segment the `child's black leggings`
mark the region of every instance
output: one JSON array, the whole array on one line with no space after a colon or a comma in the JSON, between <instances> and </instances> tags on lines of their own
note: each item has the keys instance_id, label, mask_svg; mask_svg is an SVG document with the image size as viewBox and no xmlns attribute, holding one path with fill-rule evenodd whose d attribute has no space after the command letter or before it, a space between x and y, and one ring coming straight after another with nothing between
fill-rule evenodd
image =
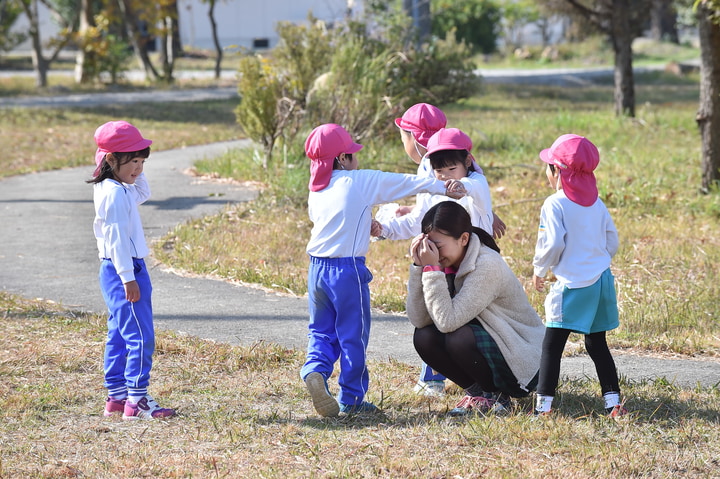
<instances>
[{"instance_id":1,"label":"child's black leggings","mask_svg":"<svg viewBox=\"0 0 720 479\"><path fill-rule=\"evenodd\" d=\"M560 374L560 365L564 348L571 331L566 329L556 328L547 328L545 334L543 342L538 386L537 390L538 394L548 396L555 396ZM603 395L609 391L620 392L617 373L614 362L606 341L606 331L585 335L585 346L588 353L594 363Z\"/></svg>"}]
</instances>

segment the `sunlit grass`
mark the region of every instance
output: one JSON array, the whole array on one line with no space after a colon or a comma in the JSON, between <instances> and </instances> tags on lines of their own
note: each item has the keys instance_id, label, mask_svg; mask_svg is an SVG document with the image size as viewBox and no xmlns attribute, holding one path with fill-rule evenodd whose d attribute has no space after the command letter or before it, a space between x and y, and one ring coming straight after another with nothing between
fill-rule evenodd
<instances>
[{"instance_id":1,"label":"sunlit grass","mask_svg":"<svg viewBox=\"0 0 720 479\"><path fill-rule=\"evenodd\" d=\"M445 399L425 398L412 393L417 368L394 361L370 362L371 380L369 399L382 407L383 415L320 419L314 412L298 372L303 360L302 353L266 343L240 347L159 331L150 392L164 405L177 408L180 416L169 420L129 422L103 417L102 354L105 329L104 317L63 310L48 302L28 301L0 292L0 477L65 477L359 477L363 478L426 477L561 477L584 478L609 477L713 477L720 457L720 391L716 388L680 388L662 379L621 384L631 415L618 422L603 417L598 384L590 379L566 381L559 386L556 415L537 422L525 413L530 401L521 400L509 416L450 419L446 414L462 393L453 388Z\"/></svg>"},{"instance_id":2,"label":"sunlit grass","mask_svg":"<svg viewBox=\"0 0 720 479\"><path fill-rule=\"evenodd\" d=\"M73 166L93 165L95 146L93 138L95 128L108 121L122 119L132 123L140 129L144 136L153 140L152 151L158 151L244 137L241 129L236 125L233 110L238 100L177 103L152 103L128 105L111 105L89 108L41 108L0 108L0 150L7 153L0 156L0 178L20 174Z\"/></svg>"},{"instance_id":3,"label":"sunlit grass","mask_svg":"<svg viewBox=\"0 0 720 479\"><path fill-rule=\"evenodd\" d=\"M621 327L611 334L614 345L688 354L720 355L716 300L719 290L715 265L720 262L719 197L700 195L700 140L694 121L696 108L697 88L696 84L674 85L657 101L655 87L640 85L637 94L641 102L636 119L616 118L611 108L612 87L567 88L520 86L488 86L484 94L455 105L444 106L451 124L468 132L475 141L475 157L484 168L491 187L495 211L509 225L508 235L498 242L507 261L524 284L533 306L542 314L544 295L531 289L532 264L540 205L549 193L542 164L536 154L564 132L584 134L599 146L602 158L597 173L600 195L609 207L620 234L621 248L613 262L621 310ZM282 167L263 177L269 187L254 204L233 206L220 217L208 218L178 227L156 251L159 258L178 267L247 282L256 282L283 291L305 294L307 265L305 249L311 227L305 209L307 166L300 153L295 153L289 163L300 165L291 174L304 175L296 191L283 190L293 201L278 201L276 181L284 176ZM403 311L407 276L407 241L372 243L367 262L375 276L370 288L374 306L389 311ZM361 166L411 172L414 165L404 157L399 140L394 144L369 143L359 156ZM245 179L258 175L258 167L246 150L203 163L200 169Z\"/></svg>"}]
</instances>

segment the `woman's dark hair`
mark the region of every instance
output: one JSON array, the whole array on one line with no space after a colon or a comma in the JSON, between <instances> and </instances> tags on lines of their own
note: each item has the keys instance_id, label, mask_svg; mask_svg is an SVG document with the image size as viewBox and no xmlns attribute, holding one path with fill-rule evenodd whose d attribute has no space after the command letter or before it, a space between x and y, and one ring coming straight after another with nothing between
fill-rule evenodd
<instances>
[{"instance_id":1,"label":"woman's dark hair","mask_svg":"<svg viewBox=\"0 0 720 479\"><path fill-rule=\"evenodd\" d=\"M482 229L472 225L470 216L463 206L456 202L452 201L444 201L435 205L428 210L424 216L421 223L421 230L425 235L434 230L439 231L456 239L460 238L464 232L476 234L484 245L500 253L500 249L491 235Z\"/></svg>"},{"instance_id":2,"label":"woman's dark hair","mask_svg":"<svg viewBox=\"0 0 720 479\"><path fill-rule=\"evenodd\" d=\"M432 169L438 169L456 165L457 163L464 165L468 157L469 153L467 150L441 150L432 153L429 155L429 159ZM471 164L467 171L474 171L474 168Z\"/></svg>"},{"instance_id":3,"label":"woman's dark hair","mask_svg":"<svg viewBox=\"0 0 720 479\"><path fill-rule=\"evenodd\" d=\"M92 184L96 184L101 182L108 178L114 178L114 171L107 159L110 155L115 158L117 167L130 162L133 159L139 157L148 158L150 154L150 147L145 148L145 149L133 152L121 152L107 153L105 158L101 164L101 169L97 176L86 181L86 183Z\"/></svg>"}]
</instances>

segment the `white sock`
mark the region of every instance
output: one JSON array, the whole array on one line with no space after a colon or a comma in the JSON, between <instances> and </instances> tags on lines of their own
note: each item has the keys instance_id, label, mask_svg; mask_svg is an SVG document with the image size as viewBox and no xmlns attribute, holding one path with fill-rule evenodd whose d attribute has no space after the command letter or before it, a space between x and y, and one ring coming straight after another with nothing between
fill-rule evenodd
<instances>
[{"instance_id":1,"label":"white sock","mask_svg":"<svg viewBox=\"0 0 720 479\"><path fill-rule=\"evenodd\" d=\"M611 391L604 394L603 396L606 410L612 408L621 404L619 392L615 392Z\"/></svg>"},{"instance_id":2,"label":"white sock","mask_svg":"<svg viewBox=\"0 0 720 479\"><path fill-rule=\"evenodd\" d=\"M536 397L536 406L535 410L538 412L548 412L551 410L552 404L554 397L552 396L547 396L538 394Z\"/></svg>"}]
</instances>

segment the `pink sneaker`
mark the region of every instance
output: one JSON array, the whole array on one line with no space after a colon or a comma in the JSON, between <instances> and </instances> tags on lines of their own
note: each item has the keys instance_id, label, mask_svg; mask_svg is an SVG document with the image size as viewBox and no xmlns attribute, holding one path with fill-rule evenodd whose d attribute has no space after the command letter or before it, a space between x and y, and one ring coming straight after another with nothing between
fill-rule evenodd
<instances>
[{"instance_id":1,"label":"pink sneaker","mask_svg":"<svg viewBox=\"0 0 720 479\"><path fill-rule=\"evenodd\" d=\"M105 417L110 417L117 413L123 413L124 411L126 400L124 399L121 400L108 397L106 400L105 408L103 413Z\"/></svg>"},{"instance_id":2,"label":"pink sneaker","mask_svg":"<svg viewBox=\"0 0 720 479\"><path fill-rule=\"evenodd\" d=\"M606 408L606 412L609 417L615 419L629 414L629 412L622 403L611 408Z\"/></svg>"},{"instance_id":3,"label":"pink sneaker","mask_svg":"<svg viewBox=\"0 0 720 479\"><path fill-rule=\"evenodd\" d=\"M137 404L132 404L129 400L125 402L123 417L124 420L152 419L173 417L176 413L175 410L166 408L161 408L157 402L149 395L145 395Z\"/></svg>"},{"instance_id":4,"label":"pink sneaker","mask_svg":"<svg viewBox=\"0 0 720 479\"><path fill-rule=\"evenodd\" d=\"M449 413L449 415L453 417L464 416L473 413L478 413L485 414L492 410L494 402L488 398L481 396L473 396L465 395Z\"/></svg>"}]
</instances>

